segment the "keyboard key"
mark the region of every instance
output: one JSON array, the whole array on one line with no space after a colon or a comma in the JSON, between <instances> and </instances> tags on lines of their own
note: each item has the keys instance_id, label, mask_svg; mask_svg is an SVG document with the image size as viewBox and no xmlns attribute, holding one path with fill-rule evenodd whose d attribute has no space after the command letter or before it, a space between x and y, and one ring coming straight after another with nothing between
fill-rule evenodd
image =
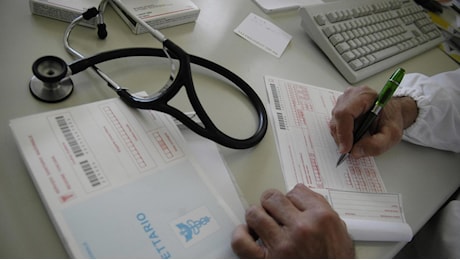
<instances>
[{"instance_id":1,"label":"keyboard key","mask_svg":"<svg viewBox=\"0 0 460 260\"><path fill-rule=\"evenodd\" d=\"M315 17L315 21L316 21L318 25L322 26L326 24L326 18L322 15L318 15L316 16Z\"/></svg>"},{"instance_id":2,"label":"keyboard key","mask_svg":"<svg viewBox=\"0 0 460 260\"><path fill-rule=\"evenodd\" d=\"M382 60L394 55L395 55L401 51L397 46L391 46L393 47L386 48L373 53L373 55L376 59L377 60Z\"/></svg>"},{"instance_id":3,"label":"keyboard key","mask_svg":"<svg viewBox=\"0 0 460 260\"><path fill-rule=\"evenodd\" d=\"M346 51L350 50L350 45L349 47L348 43L344 42L337 44L336 48L339 53L341 54L345 52Z\"/></svg>"},{"instance_id":4,"label":"keyboard key","mask_svg":"<svg viewBox=\"0 0 460 260\"><path fill-rule=\"evenodd\" d=\"M329 39L332 44L333 46L334 44L334 46L343 41L344 41L344 39L341 34L335 34L333 35L329 38Z\"/></svg>"},{"instance_id":5,"label":"keyboard key","mask_svg":"<svg viewBox=\"0 0 460 260\"><path fill-rule=\"evenodd\" d=\"M357 70L362 68L364 64L358 59L356 59L354 60L349 63L350 67L354 70Z\"/></svg>"},{"instance_id":6,"label":"keyboard key","mask_svg":"<svg viewBox=\"0 0 460 260\"><path fill-rule=\"evenodd\" d=\"M354 52L348 51L344 53L343 52L342 56L345 61L348 62L356 58L356 56L352 53Z\"/></svg>"}]
</instances>

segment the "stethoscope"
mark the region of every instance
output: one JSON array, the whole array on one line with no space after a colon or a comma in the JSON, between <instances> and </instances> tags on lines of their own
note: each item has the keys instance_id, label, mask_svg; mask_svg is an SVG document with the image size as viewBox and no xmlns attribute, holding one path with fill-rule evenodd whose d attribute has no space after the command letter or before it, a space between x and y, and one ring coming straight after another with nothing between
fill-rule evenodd
<instances>
[{"instance_id":1,"label":"stethoscope","mask_svg":"<svg viewBox=\"0 0 460 260\"><path fill-rule=\"evenodd\" d=\"M162 43L163 48L132 48L118 49L100 53L89 57L85 57L69 45L69 39L72 29L82 20L97 19L98 35L101 39L106 38L107 33L103 19L103 13L107 4L108 0L102 0L98 8L91 8L73 20L66 29L64 37L64 44L67 51L73 56L77 58L73 63L67 65L64 60L54 56L44 56L34 62L32 69L34 76L30 79L29 89L34 97L45 102L58 102L67 98L73 92L73 83L70 76L91 67L120 97L127 105L140 109L149 109L163 112L172 116L196 133L229 148L244 149L252 147L260 142L266 133L268 123L266 111L262 102L256 93L246 82L229 70L211 61L187 53L162 34L137 17L132 17L141 24L158 40ZM191 63L219 74L230 81L244 93L250 101L257 113L258 119L258 125L254 134L246 139L237 139L227 135L217 128L204 109L197 96L192 78ZM133 56L150 56L168 58L171 64L171 73L168 81L160 91L147 97L133 95L125 88L121 87L95 65L110 60ZM191 104L202 125L199 124L181 111L167 104L179 91L184 86ZM173 59L179 61L179 68L177 72Z\"/></svg>"}]
</instances>

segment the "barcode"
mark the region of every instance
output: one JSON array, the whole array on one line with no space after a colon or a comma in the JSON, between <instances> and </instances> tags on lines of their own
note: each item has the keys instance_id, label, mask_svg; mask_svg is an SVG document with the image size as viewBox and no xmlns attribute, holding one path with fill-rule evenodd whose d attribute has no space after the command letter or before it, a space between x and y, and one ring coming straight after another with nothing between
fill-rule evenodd
<instances>
[{"instance_id":1,"label":"barcode","mask_svg":"<svg viewBox=\"0 0 460 260\"><path fill-rule=\"evenodd\" d=\"M277 113L277 117L279 122L280 128L280 129L285 130L286 130L286 123L284 117L284 115L282 113L278 112Z\"/></svg>"},{"instance_id":2,"label":"barcode","mask_svg":"<svg viewBox=\"0 0 460 260\"><path fill-rule=\"evenodd\" d=\"M72 151L76 157L79 157L84 155L83 151L80 146L72 131L67 122L64 116L58 116L55 118L58 125L58 126L63 134Z\"/></svg>"},{"instance_id":3,"label":"barcode","mask_svg":"<svg viewBox=\"0 0 460 260\"><path fill-rule=\"evenodd\" d=\"M89 160L85 160L80 162L80 165L89 182L92 187L95 187L101 184L101 183L91 165L88 161Z\"/></svg>"},{"instance_id":4,"label":"barcode","mask_svg":"<svg viewBox=\"0 0 460 260\"><path fill-rule=\"evenodd\" d=\"M270 85L272 92L272 96L273 94L275 108L278 110L281 110L281 107L278 93L276 87L276 85L272 83L270 83Z\"/></svg>"}]
</instances>

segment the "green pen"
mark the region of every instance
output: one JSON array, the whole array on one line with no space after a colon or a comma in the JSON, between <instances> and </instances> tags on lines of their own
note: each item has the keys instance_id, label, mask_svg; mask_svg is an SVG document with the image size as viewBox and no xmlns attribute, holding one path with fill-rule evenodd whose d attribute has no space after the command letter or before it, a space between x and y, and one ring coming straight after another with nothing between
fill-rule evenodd
<instances>
[{"instance_id":1,"label":"green pen","mask_svg":"<svg viewBox=\"0 0 460 260\"><path fill-rule=\"evenodd\" d=\"M403 78L405 73L405 70L399 67L392 75L386 83L380 92L375 102L373 107L368 111L366 117L362 123L354 133L353 138L353 145L361 139L363 135L367 132L372 124L386 104L390 100ZM349 155L349 153L345 153L340 156L336 166L337 168Z\"/></svg>"}]
</instances>

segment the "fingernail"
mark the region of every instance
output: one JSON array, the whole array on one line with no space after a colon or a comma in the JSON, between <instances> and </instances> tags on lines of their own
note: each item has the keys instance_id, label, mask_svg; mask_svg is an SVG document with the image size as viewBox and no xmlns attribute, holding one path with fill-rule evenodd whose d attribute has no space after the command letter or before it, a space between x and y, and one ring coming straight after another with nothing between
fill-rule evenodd
<instances>
[{"instance_id":1,"label":"fingernail","mask_svg":"<svg viewBox=\"0 0 460 260\"><path fill-rule=\"evenodd\" d=\"M339 144L339 145L338 149L340 153L343 153L344 148L343 144Z\"/></svg>"}]
</instances>

